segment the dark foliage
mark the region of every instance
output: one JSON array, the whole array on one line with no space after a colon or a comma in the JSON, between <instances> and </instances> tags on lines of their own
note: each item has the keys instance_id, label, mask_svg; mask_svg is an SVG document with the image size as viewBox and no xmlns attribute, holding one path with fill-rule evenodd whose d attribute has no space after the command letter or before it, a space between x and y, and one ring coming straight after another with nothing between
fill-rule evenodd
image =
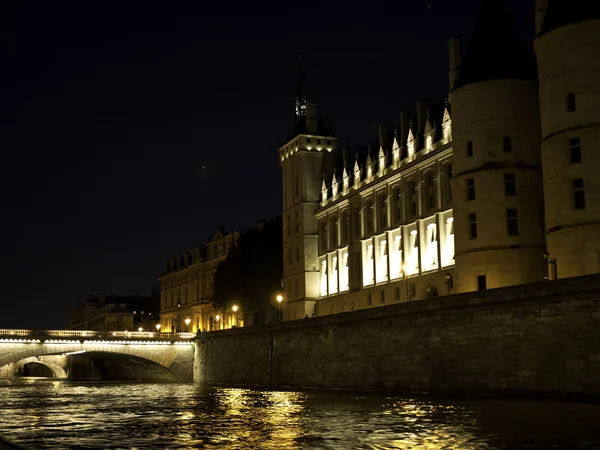
<instances>
[{"instance_id":1,"label":"dark foliage","mask_svg":"<svg viewBox=\"0 0 600 450\"><path fill-rule=\"evenodd\" d=\"M282 244L282 220L280 215L273 219L259 222L255 228L243 232L240 236L236 245L232 246L225 260L217 268L214 279L213 286L214 291L213 302L228 311L235 303L240 307L244 315L253 314L256 322L262 322L266 312L272 312L275 308L274 298L281 290L281 281L283 265Z\"/></svg>"}]
</instances>

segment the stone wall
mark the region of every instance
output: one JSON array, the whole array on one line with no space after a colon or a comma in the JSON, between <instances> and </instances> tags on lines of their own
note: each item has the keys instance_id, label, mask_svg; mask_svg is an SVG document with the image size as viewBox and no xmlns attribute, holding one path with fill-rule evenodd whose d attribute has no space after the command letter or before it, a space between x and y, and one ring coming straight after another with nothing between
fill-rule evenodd
<instances>
[{"instance_id":1,"label":"stone wall","mask_svg":"<svg viewBox=\"0 0 600 450\"><path fill-rule=\"evenodd\" d=\"M194 373L195 382L219 385L249 385L282 388L370 389L403 392L456 393L518 393L550 395L571 394L600 395L600 275L588 276L436 298L284 323L205 333L197 340Z\"/></svg>"}]
</instances>

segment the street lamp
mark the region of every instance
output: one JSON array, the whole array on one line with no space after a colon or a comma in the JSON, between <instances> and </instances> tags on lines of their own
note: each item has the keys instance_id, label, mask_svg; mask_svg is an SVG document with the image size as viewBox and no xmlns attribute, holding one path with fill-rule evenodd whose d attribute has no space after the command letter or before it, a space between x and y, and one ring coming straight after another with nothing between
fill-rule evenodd
<instances>
[{"instance_id":1,"label":"street lamp","mask_svg":"<svg viewBox=\"0 0 600 450\"><path fill-rule=\"evenodd\" d=\"M156 328L157 332L160 332L161 326L161 325L159 322L157 325L156 323Z\"/></svg>"},{"instance_id":2,"label":"street lamp","mask_svg":"<svg viewBox=\"0 0 600 450\"><path fill-rule=\"evenodd\" d=\"M219 325L220 315L216 315L215 318L217 331L219 329Z\"/></svg>"},{"instance_id":3,"label":"street lamp","mask_svg":"<svg viewBox=\"0 0 600 450\"><path fill-rule=\"evenodd\" d=\"M278 316L279 321L282 321L283 319L283 314L282 305L283 297L280 293L279 295L277 295L276 299L279 305L278 312Z\"/></svg>"},{"instance_id":4,"label":"street lamp","mask_svg":"<svg viewBox=\"0 0 600 450\"><path fill-rule=\"evenodd\" d=\"M232 309L235 314L236 322L236 326L239 326L239 321L237 311L238 313L238 306L236 305L235 304L232 308Z\"/></svg>"},{"instance_id":5,"label":"street lamp","mask_svg":"<svg viewBox=\"0 0 600 450\"><path fill-rule=\"evenodd\" d=\"M187 328L188 333L189 331L189 324L191 323L191 319L189 317L185 319L185 323Z\"/></svg>"},{"instance_id":6,"label":"street lamp","mask_svg":"<svg viewBox=\"0 0 600 450\"><path fill-rule=\"evenodd\" d=\"M141 328L140 326L138 329L139 332L142 332L143 330L142 326Z\"/></svg>"},{"instance_id":7,"label":"street lamp","mask_svg":"<svg viewBox=\"0 0 600 450\"><path fill-rule=\"evenodd\" d=\"M445 276L445 282L447 286L447 292L449 296L450 292L450 291L453 287L453 278L451 274L450 273L446 273Z\"/></svg>"}]
</instances>

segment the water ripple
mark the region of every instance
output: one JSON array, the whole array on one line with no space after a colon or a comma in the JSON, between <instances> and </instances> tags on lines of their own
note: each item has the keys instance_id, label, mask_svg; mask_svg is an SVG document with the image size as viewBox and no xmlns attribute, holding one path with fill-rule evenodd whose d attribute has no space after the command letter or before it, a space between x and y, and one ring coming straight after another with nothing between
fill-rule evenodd
<instances>
[{"instance_id":1,"label":"water ripple","mask_svg":"<svg viewBox=\"0 0 600 450\"><path fill-rule=\"evenodd\" d=\"M600 405L494 400L461 401L303 392L288 392L217 388L208 389L188 384L117 384L79 385L66 382L0 386L0 434L32 449L158 448L181 449L193 448L264 449L444 449L468 450L491 449L600 449L600 438L597 426Z\"/></svg>"}]
</instances>

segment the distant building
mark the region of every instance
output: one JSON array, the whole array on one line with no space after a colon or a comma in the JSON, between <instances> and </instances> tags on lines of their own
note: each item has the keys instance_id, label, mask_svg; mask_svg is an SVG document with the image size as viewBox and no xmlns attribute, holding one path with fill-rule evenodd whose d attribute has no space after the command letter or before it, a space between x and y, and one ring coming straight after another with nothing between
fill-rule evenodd
<instances>
[{"instance_id":1,"label":"distant building","mask_svg":"<svg viewBox=\"0 0 600 450\"><path fill-rule=\"evenodd\" d=\"M600 23L597 2L585 0L537 0L537 70L520 44L499 1L486 0L463 62L458 39L450 40L450 97L437 103L418 102L416 115L401 113L399 126L392 132L381 126L378 138L369 145L357 149L339 148L337 136L317 118L316 103L303 73L296 95L294 131L278 151L283 175L283 201L284 319L289 320L330 314L453 293L472 291L600 272L600 156L596 151L600 146Z\"/></svg>"},{"instance_id":2,"label":"distant building","mask_svg":"<svg viewBox=\"0 0 600 450\"><path fill-rule=\"evenodd\" d=\"M159 276L160 290L160 314L162 331L186 331L195 332L230 327L235 320L230 314L225 314L212 303L213 280L218 264L225 259L231 246L233 245L236 233L226 233L223 228L219 228L215 234L204 246L195 248L164 263L163 273ZM189 324L184 323L189 319Z\"/></svg>"},{"instance_id":3,"label":"distant building","mask_svg":"<svg viewBox=\"0 0 600 450\"><path fill-rule=\"evenodd\" d=\"M87 300L78 303L77 307L71 312L67 329L105 331L138 331L139 327L146 331L156 331L155 327L159 320L159 302L158 289L153 288L150 296L142 296L90 295Z\"/></svg>"}]
</instances>

